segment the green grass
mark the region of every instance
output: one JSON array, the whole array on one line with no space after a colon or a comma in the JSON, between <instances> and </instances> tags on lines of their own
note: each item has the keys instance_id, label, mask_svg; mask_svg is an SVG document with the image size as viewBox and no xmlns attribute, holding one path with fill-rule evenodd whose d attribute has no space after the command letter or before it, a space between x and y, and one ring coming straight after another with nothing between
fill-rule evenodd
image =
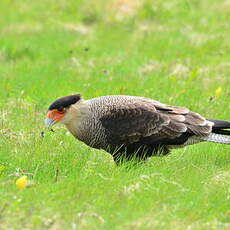
<instances>
[{"instance_id":1,"label":"green grass","mask_svg":"<svg viewBox=\"0 0 230 230\"><path fill-rule=\"evenodd\" d=\"M58 97L79 92L86 98L104 95L119 94L138 95L153 98L165 103L186 106L208 118L229 120L230 98L230 47L229 38L230 4L226 1L215 0L191 1L170 0L144 1L60 0L20 1L2 0L0 4L0 129L0 229L58 229L179 229L230 229L230 163L229 146L204 143L177 150L167 157L154 157L142 164L136 165L131 162L118 167L114 165L112 158L106 152L92 149L70 136L64 127L56 127L55 133L46 131L44 125L44 118L49 104ZM23 174L27 174L32 186L20 191L15 184L16 179ZM39 134L45 131L44 137Z\"/></svg>"}]
</instances>

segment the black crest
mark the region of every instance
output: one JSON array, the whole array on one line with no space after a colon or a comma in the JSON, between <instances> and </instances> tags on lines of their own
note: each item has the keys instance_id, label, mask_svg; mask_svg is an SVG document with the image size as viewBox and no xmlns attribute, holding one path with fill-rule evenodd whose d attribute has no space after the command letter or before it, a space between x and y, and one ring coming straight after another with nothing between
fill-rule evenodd
<instances>
[{"instance_id":1,"label":"black crest","mask_svg":"<svg viewBox=\"0 0 230 230\"><path fill-rule=\"evenodd\" d=\"M74 104L81 99L81 95L80 94L76 94L74 95L66 96L59 98L50 105L49 110L57 109L60 110L64 108L66 108L73 104Z\"/></svg>"}]
</instances>

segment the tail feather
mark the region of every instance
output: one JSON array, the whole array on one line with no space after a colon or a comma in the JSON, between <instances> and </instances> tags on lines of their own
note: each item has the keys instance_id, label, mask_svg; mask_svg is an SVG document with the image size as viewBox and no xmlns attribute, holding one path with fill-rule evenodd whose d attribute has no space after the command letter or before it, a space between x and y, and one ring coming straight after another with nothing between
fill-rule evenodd
<instances>
[{"instance_id":1,"label":"tail feather","mask_svg":"<svg viewBox=\"0 0 230 230\"><path fill-rule=\"evenodd\" d=\"M212 133L209 134L209 135L201 137L199 137L200 139L205 141L218 143L225 144L230 144L230 138L229 136L225 136L220 134Z\"/></svg>"},{"instance_id":2,"label":"tail feather","mask_svg":"<svg viewBox=\"0 0 230 230\"><path fill-rule=\"evenodd\" d=\"M225 135L230 136L230 121L218 120L208 120L214 123L213 127L212 128L212 133Z\"/></svg>"},{"instance_id":3,"label":"tail feather","mask_svg":"<svg viewBox=\"0 0 230 230\"><path fill-rule=\"evenodd\" d=\"M201 140L218 143L225 144L230 144L230 121L218 120L209 120L209 121L213 122L212 132L208 135L207 136L199 137Z\"/></svg>"}]
</instances>

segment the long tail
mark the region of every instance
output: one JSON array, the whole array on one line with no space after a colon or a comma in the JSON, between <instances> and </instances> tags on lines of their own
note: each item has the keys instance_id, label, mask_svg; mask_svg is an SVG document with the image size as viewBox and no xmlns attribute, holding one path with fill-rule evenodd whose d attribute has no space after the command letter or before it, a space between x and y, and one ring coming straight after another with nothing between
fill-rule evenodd
<instances>
[{"instance_id":1,"label":"long tail","mask_svg":"<svg viewBox=\"0 0 230 230\"><path fill-rule=\"evenodd\" d=\"M202 141L203 140L211 142L219 143L224 144L230 144L230 121L216 120L208 120L214 123L212 130L212 133L207 136L203 137L202 136Z\"/></svg>"},{"instance_id":2,"label":"long tail","mask_svg":"<svg viewBox=\"0 0 230 230\"><path fill-rule=\"evenodd\" d=\"M216 120L209 120L214 123L214 125L212 129L212 132L217 134L221 134L225 135L230 136L230 121Z\"/></svg>"}]
</instances>

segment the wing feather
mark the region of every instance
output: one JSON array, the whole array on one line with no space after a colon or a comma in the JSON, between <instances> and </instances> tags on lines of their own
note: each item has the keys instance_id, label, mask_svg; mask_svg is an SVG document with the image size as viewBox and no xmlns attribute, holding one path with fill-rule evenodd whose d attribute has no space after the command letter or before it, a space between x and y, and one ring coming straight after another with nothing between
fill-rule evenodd
<instances>
[{"instance_id":1,"label":"wing feather","mask_svg":"<svg viewBox=\"0 0 230 230\"><path fill-rule=\"evenodd\" d=\"M161 139L174 139L186 132L196 135L206 135L211 132L211 123L197 113L191 112L187 108L167 105L154 100L135 97L123 103L117 103L112 109L108 110L106 114L102 116L100 120L103 126L106 130L112 141L121 142L131 143L139 141L143 137L152 137L158 140Z\"/></svg>"}]
</instances>

